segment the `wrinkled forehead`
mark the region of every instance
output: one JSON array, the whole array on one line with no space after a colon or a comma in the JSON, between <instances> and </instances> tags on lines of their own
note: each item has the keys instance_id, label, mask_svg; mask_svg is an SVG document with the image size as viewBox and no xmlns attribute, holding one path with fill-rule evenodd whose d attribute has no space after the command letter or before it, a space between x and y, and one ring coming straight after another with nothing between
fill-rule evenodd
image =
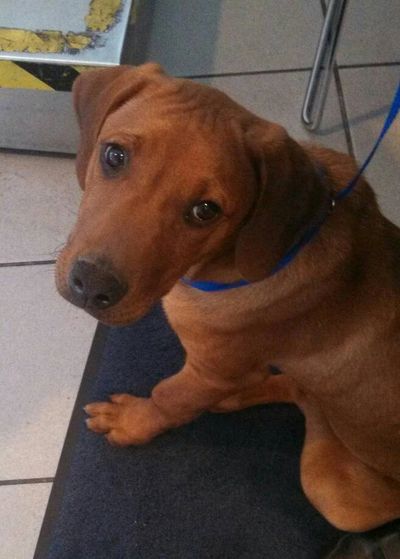
<instances>
[{"instance_id":1,"label":"wrinkled forehead","mask_svg":"<svg viewBox=\"0 0 400 559\"><path fill-rule=\"evenodd\" d=\"M106 118L100 134L100 139L110 141L136 140L145 149L156 149L171 153L179 153L186 157L199 157L203 162L214 160L223 149L227 153L234 150L240 140L237 128L235 133L232 117L228 117L219 107L198 96L183 96L180 91L168 90L163 92L134 97Z\"/></svg>"}]
</instances>

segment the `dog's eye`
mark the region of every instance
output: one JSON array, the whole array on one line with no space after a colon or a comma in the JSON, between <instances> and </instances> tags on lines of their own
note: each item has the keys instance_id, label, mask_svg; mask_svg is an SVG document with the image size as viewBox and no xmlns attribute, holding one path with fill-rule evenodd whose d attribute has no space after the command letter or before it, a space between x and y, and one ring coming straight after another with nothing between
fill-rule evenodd
<instances>
[{"instance_id":1,"label":"dog's eye","mask_svg":"<svg viewBox=\"0 0 400 559\"><path fill-rule=\"evenodd\" d=\"M212 221L218 217L221 213L221 208L215 203L211 201L201 201L192 207L189 212L188 217L190 221L196 223L201 224Z\"/></svg>"},{"instance_id":2,"label":"dog's eye","mask_svg":"<svg viewBox=\"0 0 400 559\"><path fill-rule=\"evenodd\" d=\"M101 158L103 168L106 172L110 172L115 173L126 165L128 157L127 153L124 148L117 144L106 144L103 148Z\"/></svg>"}]
</instances>

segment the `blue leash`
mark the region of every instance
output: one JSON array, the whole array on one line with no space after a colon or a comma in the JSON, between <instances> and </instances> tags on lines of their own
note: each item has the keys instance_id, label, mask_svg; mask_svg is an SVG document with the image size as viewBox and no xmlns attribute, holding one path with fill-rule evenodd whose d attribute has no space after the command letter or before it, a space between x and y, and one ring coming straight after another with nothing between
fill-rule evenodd
<instances>
[{"instance_id":1,"label":"blue leash","mask_svg":"<svg viewBox=\"0 0 400 559\"><path fill-rule=\"evenodd\" d=\"M400 81L384 124L382 129L371 151L365 161L356 174L347 185L332 198L332 210L336 203L344 199L352 192L361 176L369 164L383 139L393 123L400 110ZM305 234L283 257L272 271L270 275L274 275L288 265L297 255L317 234L325 221L332 211L330 211L321 221L310 228ZM196 289L207 292L215 292L238 288L249 285L251 282L243 279L230 283L224 283L213 281L208 281L194 280L184 277L180 280L185 284Z\"/></svg>"}]
</instances>

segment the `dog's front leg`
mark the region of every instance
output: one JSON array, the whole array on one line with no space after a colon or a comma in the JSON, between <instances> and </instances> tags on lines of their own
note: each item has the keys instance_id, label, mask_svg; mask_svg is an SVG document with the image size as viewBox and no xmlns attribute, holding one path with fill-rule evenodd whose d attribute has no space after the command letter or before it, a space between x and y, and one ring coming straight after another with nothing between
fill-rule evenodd
<instances>
[{"instance_id":1,"label":"dog's front leg","mask_svg":"<svg viewBox=\"0 0 400 559\"><path fill-rule=\"evenodd\" d=\"M246 381L240 380L232 376L222 378L217 374L198 368L189 360L180 372L159 383L153 390L150 398L141 398L126 394L110 396L110 402L98 402L87 405L84 409L90 417L87 421L88 427L95 432L104 433L110 443L123 446L146 443L156 436L169 429L189 422L202 412L238 391L241 384L251 382L252 375L246 376Z\"/></svg>"}]
</instances>

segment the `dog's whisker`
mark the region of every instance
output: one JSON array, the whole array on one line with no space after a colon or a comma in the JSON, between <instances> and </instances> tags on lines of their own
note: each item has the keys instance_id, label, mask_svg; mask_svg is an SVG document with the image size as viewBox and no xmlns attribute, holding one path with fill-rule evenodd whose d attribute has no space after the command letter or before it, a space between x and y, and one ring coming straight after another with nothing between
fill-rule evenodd
<instances>
[{"instance_id":1,"label":"dog's whisker","mask_svg":"<svg viewBox=\"0 0 400 559\"><path fill-rule=\"evenodd\" d=\"M59 244L51 251L50 250L49 254L54 257L58 257L58 256L64 248L66 244L66 242L64 241Z\"/></svg>"},{"instance_id":2,"label":"dog's whisker","mask_svg":"<svg viewBox=\"0 0 400 559\"><path fill-rule=\"evenodd\" d=\"M75 216L73 217L77 217L78 215L78 210L75 210L68 207L66 207L66 209L69 214Z\"/></svg>"}]
</instances>

